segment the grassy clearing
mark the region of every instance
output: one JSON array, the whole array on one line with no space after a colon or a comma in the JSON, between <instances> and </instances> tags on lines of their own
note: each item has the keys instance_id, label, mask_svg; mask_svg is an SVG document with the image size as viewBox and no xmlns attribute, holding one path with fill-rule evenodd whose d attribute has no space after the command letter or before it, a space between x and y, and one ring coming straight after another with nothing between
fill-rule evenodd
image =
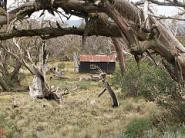
<instances>
[{"instance_id":1,"label":"grassy clearing","mask_svg":"<svg viewBox=\"0 0 185 138\"><path fill-rule=\"evenodd\" d=\"M7 131L7 136L20 137L62 137L96 137L119 136L120 132L125 131L126 126L134 119L143 117L147 116L155 110L157 109L156 105L152 103L144 102L144 100L134 101L134 99L128 99L120 102L120 107L116 109L111 109L111 102L109 96L106 94L101 97L102 98L97 98L98 92L91 90L84 90L65 96L62 103L59 105L53 101L39 100L34 100L30 99L27 93L12 95L8 97L1 96L0 103L2 108L0 112L4 114L0 117L5 124L3 124ZM12 97L16 98L19 105L19 108L12 108L12 103L11 101Z\"/></svg>"},{"instance_id":2,"label":"grassy clearing","mask_svg":"<svg viewBox=\"0 0 185 138\"><path fill-rule=\"evenodd\" d=\"M138 128L148 130L150 124L149 122L150 118L154 113L158 113L160 110L155 103L151 102L147 102L142 98L131 98L123 99L124 96L118 88L115 92L118 96L120 104L118 108L113 109L111 106L111 100L107 92L99 98L97 97L102 89L101 82L86 81L82 79L79 82L79 78L87 78L89 74L77 74L73 72L71 64L67 63L66 66L70 65L69 69L67 70L66 75L71 78L68 80L57 80L47 81L52 85L57 86L61 88L61 90L68 89L70 94L64 96L61 104L60 105L53 101L41 100L34 100L30 98L27 92L19 93L0 93L0 126L5 128L7 137L28 138L36 137L53 138L53 137L58 138L64 137L71 138L85 138L112 137L141 136L137 134ZM13 100L15 100L18 106L17 108L12 108ZM70 92L72 88L76 88L74 91ZM25 82L25 84L29 82L27 79ZM137 131L131 135L132 131Z\"/></svg>"}]
</instances>

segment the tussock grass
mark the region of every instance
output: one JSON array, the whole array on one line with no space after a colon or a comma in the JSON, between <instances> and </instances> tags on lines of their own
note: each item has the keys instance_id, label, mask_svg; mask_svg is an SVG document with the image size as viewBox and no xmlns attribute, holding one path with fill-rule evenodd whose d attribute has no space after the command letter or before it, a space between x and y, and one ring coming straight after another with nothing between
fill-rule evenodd
<instances>
[{"instance_id":1,"label":"tussock grass","mask_svg":"<svg viewBox=\"0 0 185 138\"><path fill-rule=\"evenodd\" d=\"M39 100L33 100L25 93L20 95L16 95L17 101L19 104L19 108L12 108L11 98L15 95L8 96L7 102L2 106L3 102L2 101L0 105L2 108L1 111L7 115L3 118L3 122L12 122L9 124L4 124L4 127L8 130L12 130L11 132L7 130L7 136L18 137L44 137L48 138L53 137L67 137L71 138L76 137L82 138L89 137L107 137L109 136L116 137L121 131L125 130L127 125L134 119L139 117L143 117L150 114L151 110L147 110L148 106L154 107L156 108L155 104L145 102L138 101L136 104L133 99L127 99L122 102L120 100L120 107L115 109L111 108L111 100L108 94L106 93L101 97L97 99L98 91L90 90L85 90L83 89L75 93L65 96L61 104L59 106L55 101ZM132 105L132 108L128 111L126 103ZM137 110L138 106L144 109L142 110Z\"/></svg>"},{"instance_id":2,"label":"tussock grass","mask_svg":"<svg viewBox=\"0 0 185 138\"><path fill-rule=\"evenodd\" d=\"M49 84L57 86L62 89L66 88L70 90L76 86L78 86L76 90L63 97L62 103L58 104L54 101L40 100L34 100L30 98L27 92L21 93L8 93L0 94L0 126L5 128L7 137L28 138L41 137L48 138L90 138L121 137L123 133L129 132L129 126L133 126L132 122L136 122L133 120L140 120L141 124L136 124L139 126L143 124L144 125L143 129L148 128L147 124L148 123L139 118L144 118L151 115L159 110L155 103L151 102L147 102L142 98L135 99L133 98L128 98L124 99L122 94L119 89L115 90L115 91L119 98L120 106L114 109L111 106L111 99L107 91L102 96L98 98L98 95L104 87L101 86L101 82L85 81L84 80L80 81L77 79L80 77L88 77L88 74L78 74L72 73L72 68L70 73L70 71L66 72L68 73L70 78L69 80L52 80ZM13 109L12 99L16 99L18 107Z\"/></svg>"}]
</instances>

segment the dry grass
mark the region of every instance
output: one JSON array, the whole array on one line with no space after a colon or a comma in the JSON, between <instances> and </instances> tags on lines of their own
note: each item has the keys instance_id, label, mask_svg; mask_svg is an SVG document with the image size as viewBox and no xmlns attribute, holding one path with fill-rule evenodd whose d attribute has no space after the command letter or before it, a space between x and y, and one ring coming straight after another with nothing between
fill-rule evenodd
<instances>
[{"instance_id":1,"label":"dry grass","mask_svg":"<svg viewBox=\"0 0 185 138\"><path fill-rule=\"evenodd\" d=\"M107 92L99 98L97 96L102 89L101 82L83 81L79 82L78 77L85 77L88 75L82 74L78 74L72 73L72 71L68 70L67 74L70 74L70 80L54 80L49 83L53 85L58 85L62 89L66 88L70 90L71 89L77 86L77 89L69 94L63 97L62 103L58 104L54 101L38 100L34 100L29 97L28 93L4 93L0 95L0 122L2 126L6 129L8 137L14 137L33 138L31 137L58 138L64 137L69 138L83 138L112 137L116 137L125 130L126 127L133 119L148 116L152 113L158 111L157 106L151 102L147 102L141 98L135 99L134 98L122 99L119 97L123 97L119 90L115 91L119 98L120 106L114 109L111 106L111 100ZM12 100L15 99L18 106L16 109L12 107ZM68 63L70 66L72 65Z\"/></svg>"}]
</instances>

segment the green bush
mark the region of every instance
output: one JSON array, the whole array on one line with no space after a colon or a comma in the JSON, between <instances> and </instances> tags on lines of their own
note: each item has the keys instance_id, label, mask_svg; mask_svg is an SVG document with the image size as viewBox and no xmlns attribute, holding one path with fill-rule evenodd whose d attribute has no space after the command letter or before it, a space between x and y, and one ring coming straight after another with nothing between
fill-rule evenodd
<instances>
[{"instance_id":1,"label":"green bush","mask_svg":"<svg viewBox=\"0 0 185 138\"><path fill-rule=\"evenodd\" d=\"M160 130L156 128L152 128L144 132L146 133L144 135L143 138L184 138L185 136L185 130L184 126L181 126L174 128L170 126L170 127L165 129L164 131L160 131Z\"/></svg>"},{"instance_id":2,"label":"green bush","mask_svg":"<svg viewBox=\"0 0 185 138\"><path fill-rule=\"evenodd\" d=\"M140 62L139 67L141 69L138 69L138 67L136 63L133 59L129 59L126 65L127 65L127 70L123 76L122 77L119 69L117 69L113 76L112 82L114 86L119 87L121 87L122 91L126 93L127 95L132 96L137 96L141 95L151 100L155 100L153 99L160 94L168 95L169 94L176 88L176 84L171 78L168 73L168 72L165 71L165 69L159 67L152 64L148 61L146 61Z\"/></svg>"},{"instance_id":3,"label":"green bush","mask_svg":"<svg viewBox=\"0 0 185 138\"><path fill-rule=\"evenodd\" d=\"M153 119L151 118L136 118L130 122L127 126L125 131L122 131L118 136L117 134L117 138L184 138L185 136L185 126L183 125L175 125L177 124L171 125L165 125L165 127L162 131L157 125L157 127L153 125Z\"/></svg>"},{"instance_id":4,"label":"green bush","mask_svg":"<svg viewBox=\"0 0 185 138\"><path fill-rule=\"evenodd\" d=\"M146 133L144 132L151 128L152 124L150 120L147 118L137 118L133 120L128 124L128 125L124 134L124 137L127 138L134 138L141 137Z\"/></svg>"}]
</instances>

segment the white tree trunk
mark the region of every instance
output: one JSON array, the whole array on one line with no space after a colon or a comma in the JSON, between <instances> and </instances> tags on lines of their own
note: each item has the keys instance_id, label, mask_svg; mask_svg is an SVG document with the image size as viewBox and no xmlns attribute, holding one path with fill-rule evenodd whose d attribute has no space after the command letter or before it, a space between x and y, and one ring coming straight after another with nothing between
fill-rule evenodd
<instances>
[{"instance_id":1,"label":"white tree trunk","mask_svg":"<svg viewBox=\"0 0 185 138\"><path fill-rule=\"evenodd\" d=\"M73 56L74 68L74 72L79 72L79 63L78 54L75 52L73 52Z\"/></svg>"},{"instance_id":2,"label":"white tree trunk","mask_svg":"<svg viewBox=\"0 0 185 138\"><path fill-rule=\"evenodd\" d=\"M44 96L43 90L42 85L43 87L42 83L43 83L41 79L41 78L36 75L35 75L32 82L32 85L30 86L29 87L30 90L29 93L32 98L43 98Z\"/></svg>"},{"instance_id":3,"label":"white tree trunk","mask_svg":"<svg viewBox=\"0 0 185 138\"><path fill-rule=\"evenodd\" d=\"M45 81L45 76L47 69L47 55L43 55L46 53L45 48L45 42L44 42L40 49L39 54L39 63L37 67L35 65L34 68L33 72L34 76L32 83L33 84L29 87L30 89L29 93L32 98L45 98L49 95L50 91Z\"/></svg>"}]
</instances>

